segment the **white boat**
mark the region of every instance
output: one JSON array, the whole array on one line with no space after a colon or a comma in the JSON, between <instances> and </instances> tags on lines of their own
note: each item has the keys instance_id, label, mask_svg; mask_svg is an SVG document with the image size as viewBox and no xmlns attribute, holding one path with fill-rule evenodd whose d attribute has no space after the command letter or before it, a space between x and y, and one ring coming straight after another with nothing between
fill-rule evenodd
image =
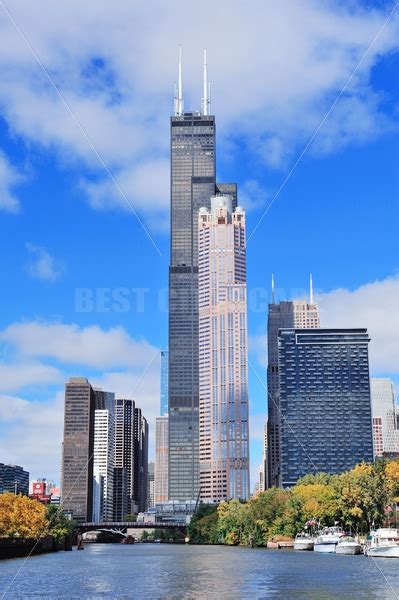
<instances>
[{"instance_id":1,"label":"white boat","mask_svg":"<svg viewBox=\"0 0 399 600\"><path fill-rule=\"evenodd\" d=\"M301 532L296 535L294 542L294 550L309 551L313 551L314 547L315 538L306 532Z\"/></svg>"},{"instance_id":2,"label":"white boat","mask_svg":"<svg viewBox=\"0 0 399 600\"><path fill-rule=\"evenodd\" d=\"M357 542L353 536L345 536L340 538L335 548L335 553L337 554L352 555L356 555L361 553L361 544Z\"/></svg>"},{"instance_id":3,"label":"white boat","mask_svg":"<svg viewBox=\"0 0 399 600\"><path fill-rule=\"evenodd\" d=\"M371 531L365 547L365 555L373 557L399 558L399 537L398 530L393 528L381 528L374 531Z\"/></svg>"},{"instance_id":4,"label":"white boat","mask_svg":"<svg viewBox=\"0 0 399 600\"><path fill-rule=\"evenodd\" d=\"M326 528L320 531L315 541L314 546L314 551L317 552L330 553L334 553L337 545L340 539L344 534L344 533L341 527L335 527Z\"/></svg>"}]
</instances>

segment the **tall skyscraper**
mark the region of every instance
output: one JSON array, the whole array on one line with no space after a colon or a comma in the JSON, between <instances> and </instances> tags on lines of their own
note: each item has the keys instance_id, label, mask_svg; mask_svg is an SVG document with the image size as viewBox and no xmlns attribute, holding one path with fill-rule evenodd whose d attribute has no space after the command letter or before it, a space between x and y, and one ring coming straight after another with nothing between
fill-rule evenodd
<instances>
[{"instance_id":1,"label":"tall skyscraper","mask_svg":"<svg viewBox=\"0 0 399 600\"><path fill-rule=\"evenodd\" d=\"M113 520L113 496L114 486L113 482L114 470L114 449L115 445L114 426L114 414L115 394L98 389L94 389L95 401L94 445L94 473L96 480L101 476L102 489L101 492L101 499L98 510L100 520ZM93 501L97 502L96 497Z\"/></svg>"},{"instance_id":2,"label":"tall skyscraper","mask_svg":"<svg viewBox=\"0 0 399 600\"><path fill-rule=\"evenodd\" d=\"M169 359L169 355L168 351L161 351L161 375L160 398L160 416L168 415L168 383Z\"/></svg>"},{"instance_id":3,"label":"tall skyscraper","mask_svg":"<svg viewBox=\"0 0 399 600\"><path fill-rule=\"evenodd\" d=\"M168 491L168 449L169 441L168 426L169 420L167 416L156 417L156 449L155 472L155 504L164 503L168 502L169 498Z\"/></svg>"},{"instance_id":4,"label":"tall skyscraper","mask_svg":"<svg viewBox=\"0 0 399 600\"><path fill-rule=\"evenodd\" d=\"M211 198L211 210L200 208L198 221L199 235L199 346L200 472L200 498L205 502L219 502L230 498L247 499L249 495L248 387L246 283L245 214L240 206L233 212L233 201L230 196L216 195Z\"/></svg>"},{"instance_id":5,"label":"tall skyscraper","mask_svg":"<svg viewBox=\"0 0 399 600\"><path fill-rule=\"evenodd\" d=\"M155 462L149 460L148 465L148 478L147 501L147 508L154 508L155 504Z\"/></svg>"},{"instance_id":6,"label":"tall skyscraper","mask_svg":"<svg viewBox=\"0 0 399 600\"><path fill-rule=\"evenodd\" d=\"M70 511L73 515L74 520L78 522L87 522L92 520L93 498L93 469L95 397L93 389L86 378L73 377L66 383L65 392L64 432L63 439L61 478L61 489L63 510Z\"/></svg>"},{"instance_id":7,"label":"tall skyscraper","mask_svg":"<svg viewBox=\"0 0 399 600\"><path fill-rule=\"evenodd\" d=\"M183 103L181 57L179 67L179 83L175 95L175 114L171 119L171 247L169 277L169 499L185 501L196 498L199 491L199 456L198 451L199 427L198 282L198 212L200 207L210 208L210 198L215 192L228 193L233 196L233 206L236 201L236 184L216 184L215 151L215 118L209 114L210 108L208 92L206 59L204 63L204 94L202 112L185 112Z\"/></svg>"},{"instance_id":8,"label":"tall skyscraper","mask_svg":"<svg viewBox=\"0 0 399 600\"><path fill-rule=\"evenodd\" d=\"M148 465L148 423L141 413L141 409L135 406L135 402L130 399L115 399L115 471L114 475L117 479L118 490L127 490L127 503L128 513L134 513L145 510L147 491ZM123 499L119 500L114 496L114 502L123 507L126 503ZM124 480L126 476L126 486Z\"/></svg>"},{"instance_id":9,"label":"tall skyscraper","mask_svg":"<svg viewBox=\"0 0 399 600\"><path fill-rule=\"evenodd\" d=\"M396 413L394 389L392 380L387 378L371 378L371 399L374 449L374 455L381 458L385 453L389 453L399 452L396 422Z\"/></svg>"},{"instance_id":10,"label":"tall skyscraper","mask_svg":"<svg viewBox=\"0 0 399 600\"><path fill-rule=\"evenodd\" d=\"M279 484L283 487L291 487L301 476L316 472L339 473L352 468L358 463L373 460L373 452L368 347L369 339L366 329L282 329L279 333L279 369L281 421L280 428L281 458L281 474Z\"/></svg>"},{"instance_id":11,"label":"tall skyscraper","mask_svg":"<svg viewBox=\"0 0 399 600\"><path fill-rule=\"evenodd\" d=\"M268 398L268 448L267 477L266 481L267 487L278 486L280 479L281 460L280 451L280 420L281 422L279 390L278 343L278 330L284 328L320 328L318 306L314 303L312 277L310 283L310 298L309 302L301 300L275 302L274 291L274 279L272 283L272 302L268 308L267 342L268 346L267 388Z\"/></svg>"}]
</instances>

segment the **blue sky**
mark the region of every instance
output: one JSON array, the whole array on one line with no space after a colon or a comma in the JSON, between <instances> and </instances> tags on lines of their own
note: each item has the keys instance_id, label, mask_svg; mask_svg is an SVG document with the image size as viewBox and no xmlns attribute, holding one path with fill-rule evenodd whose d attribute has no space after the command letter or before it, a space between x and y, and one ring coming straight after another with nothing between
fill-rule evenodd
<instances>
[{"instance_id":1,"label":"blue sky","mask_svg":"<svg viewBox=\"0 0 399 600\"><path fill-rule=\"evenodd\" d=\"M14 2L11 11L18 30L4 11L0 15L0 63L3 75L0 84L0 276L4 286L0 320L0 461L21 463L35 475L58 479L63 407L63 382L71 375L86 375L93 383L120 394L132 394L152 423L159 406L159 350L167 344L166 298L169 244L168 130L179 41L183 43L185 109L200 107L202 47L207 47L214 113L217 120L217 164L219 181L238 181L240 202L246 207L249 239L247 251L249 302L250 361L265 385L265 348L266 308L272 272L280 298L304 297L312 271L320 305L322 326L368 326L372 339L370 350L371 372L399 380L398 305L399 301L398 246L399 137L398 11L383 25L394 5L390 2L280 2L276 8L257 0L248 6L238 1L233 8L224 0L215 7L207 0L196 22L187 24L182 13L162 9L163 4L110 7L105 1L84 8L75 0L62 7L47 2L46 24L26 1ZM252 473L260 462L262 430L266 411L266 392L252 369L250 384ZM351 75L350 81L269 210L269 204ZM103 168L99 154L143 222L144 229ZM62 101L38 63L38 56L66 102ZM207 20L207 8L214 11L212 23Z\"/></svg>"}]
</instances>

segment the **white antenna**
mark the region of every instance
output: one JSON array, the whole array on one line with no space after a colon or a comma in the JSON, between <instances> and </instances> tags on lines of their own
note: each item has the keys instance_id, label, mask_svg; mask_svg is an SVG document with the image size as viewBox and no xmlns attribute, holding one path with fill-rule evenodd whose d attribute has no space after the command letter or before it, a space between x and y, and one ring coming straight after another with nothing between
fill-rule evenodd
<instances>
[{"instance_id":1,"label":"white antenna","mask_svg":"<svg viewBox=\"0 0 399 600\"><path fill-rule=\"evenodd\" d=\"M177 96L176 109L176 116L181 116L183 113L184 107L182 87L182 46L183 45L179 44L179 61L178 84Z\"/></svg>"},{"instance_id":2,"label":"white antenna","mask_svg":"<svg viewBox=\"0 0 399 600\"><path fill-rule=\"evenodd\" d=\"M207 51L208 50L204 49L204 62L203 85L203 115L208 115L209 113L209 105L210 101L209 96L209 92L207 72Z\"/></svg>"},{"instance_id":3,"label":"white antenna","mask_svg":"<svg viewBox=\"0 0 399 600\"><path fill-rule=\"evenodd\" d=\"M211 114L211 85L212 84L208 83L208 114Z\"/></svg>"},{"instance_id":4,"label":"white antenna","mask_svg":"<svg viewBox=\"0 0 399 600\"><path fill-rule=\"evenodd\" d=\"M177 116L178 114L178 104L179 106L178 97L178 93L177 84L175 81L174 86L174 115Z\"/></svg>"},{"instance_id":5,"label":"white antenna","mask_svg":"<svg viewBox=\"0 0 399 600\"><path fill-rule=\"evenodd\" d=\"M275 287L274 274L272 274L272 304L275 304Z\"/></svg>"},{"instance_id":6,"label":"white antenna","mask_svg":"<svg viewBox=\"0 0 399 600\"><path fill-rule=\"evenodd\" d=\"M310 272L310 304L314 304L313 284L313 282L312 275Z\"/></svg>"}]
</instances>

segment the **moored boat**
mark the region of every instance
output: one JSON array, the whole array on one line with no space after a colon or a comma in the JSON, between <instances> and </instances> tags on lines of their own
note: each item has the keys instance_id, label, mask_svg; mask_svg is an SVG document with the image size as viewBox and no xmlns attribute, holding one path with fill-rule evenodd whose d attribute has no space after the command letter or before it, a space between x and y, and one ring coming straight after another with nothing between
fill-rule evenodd
<instances>
[{"instance_id":1,"label":"moored boat","mask_svg":"<svg viewBox=\"0 0 399 600\"><path fill-rule=\"evenodd\" d=\"M315 538L306 532L301 532L296 535L294 542L294 550L308 551L312 551L314 548Z\"/></svg>"},{"instance_id":2,"label":"moored boat","mask_svg":"<svg viewBox=\"0 0 399 600\"><path fill-rule=\"evenodd\" d=\"M393 528L381 528L376 530L371 531L365 547L365 555L372 557L399 558L399 537L398 530Z\"/></svg>"},{"instance_id":3,"label":"moored boat","mask_svg":"<svg viewBox=\"0 0 399 600\"><path fill-rule=\"evenodd\" d=\"M340 538L335 548L335 553L337 554L352 555L356 555L361 553L361 544L357 542L355 538L349 535L348 536L344 536Z\"/></svg>"},{"instance_id":4,"label":"moored boat","mask_svg":"<svg viewBox=\"0 0 399 600\"><path fill-rule=\"evenodd\" d=\"M314 544L314 552L335 553L336 547L340 539L344 534L344 533L341 527L333 526L335 527L328 527L324 529L319 532Z\"/></svg>"}]
</instances>

